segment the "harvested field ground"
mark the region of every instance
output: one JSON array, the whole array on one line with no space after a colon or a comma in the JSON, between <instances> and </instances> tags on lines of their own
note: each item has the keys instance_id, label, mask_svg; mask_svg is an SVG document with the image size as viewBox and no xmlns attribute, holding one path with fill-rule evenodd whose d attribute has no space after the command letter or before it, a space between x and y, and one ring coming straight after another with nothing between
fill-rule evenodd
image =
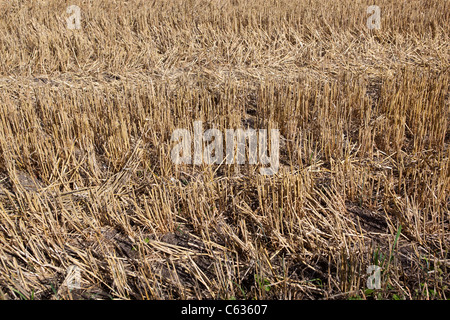
<instances>
[{"instance_id":1,"label":"harvested field ground","mask_svg":"<svg viewBox=\"0 0 450 320\"><path fill-rule=\"evenodd\" d=\"M449 156L450 2L445 0L251 0L223 0L0 1L0 240L0 299L449 299L450 179ZM171 134L178 128L193 130L193 121L201 120L205 129L280 129L280 168L275 175L260 175L260 164L175 165L171 158ZM81 7L81 29L68 29L66 8L72 4ZM374 4L381 8L381 28L369 30L367 7ZM380 266L380 288L368 289L368 266ZM79 271L75 287L70 271Z\"/></svg>"}]
</instances>

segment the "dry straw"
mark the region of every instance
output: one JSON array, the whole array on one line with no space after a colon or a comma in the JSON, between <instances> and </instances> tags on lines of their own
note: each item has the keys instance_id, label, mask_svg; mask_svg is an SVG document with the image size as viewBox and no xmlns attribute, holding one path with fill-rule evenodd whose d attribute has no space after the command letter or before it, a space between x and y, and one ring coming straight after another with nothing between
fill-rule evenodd
<instances>
[{"instance_id":1,"label":"dry straw","mask_svg":"<svg viewBox=\"0 0 450 320\"><path fill-rule=\"evenodd\" d=\"M0 299L250 299L333 299L362 298L449 299L449 195L449 1L378 1L382 21L380 30L366 29L368 0L305 0L121 1L0 1L0 284ZM229 128L280 129L280 168L275 176L260 176L259 165L175 165L170 158L170 136L175 128L191 128L195 119L223 131ZM383 269L380 290L366 290L367 266L377 264ZM70 30L66 25L68 5L81 7L81 28ZM79 287L67 286L68 269L79 271Z\"/></svg>"}]
</instances>

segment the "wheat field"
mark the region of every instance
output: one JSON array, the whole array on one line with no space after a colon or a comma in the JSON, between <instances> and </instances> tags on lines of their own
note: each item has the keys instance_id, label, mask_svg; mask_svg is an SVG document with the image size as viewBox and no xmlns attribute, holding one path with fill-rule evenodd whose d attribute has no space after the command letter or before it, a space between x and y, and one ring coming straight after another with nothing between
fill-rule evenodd
<instances>
[{"instance_id":1,"label":"wheat field","mask_svg":"<svg viewBox=\"0 0 450 320\"><path fill-rule=\"evenodd\" d=\"M450 172L449 163L450 2L445 0L257 0L84 0L0 1L0 221L0 299L391 299L449 299ZM171 134L178 128L192 129L194 121L202 121L205 128L277 128L280 133L280 166L276 175L260 175L258 164L173 164ZM367 27L367 7L376 4L381 10L381 27L374 30ZM69 6L80 7L80 28L68 28ZM369 266L379 266L380 288L368 288Z\"/></svg>"}]
</instances>

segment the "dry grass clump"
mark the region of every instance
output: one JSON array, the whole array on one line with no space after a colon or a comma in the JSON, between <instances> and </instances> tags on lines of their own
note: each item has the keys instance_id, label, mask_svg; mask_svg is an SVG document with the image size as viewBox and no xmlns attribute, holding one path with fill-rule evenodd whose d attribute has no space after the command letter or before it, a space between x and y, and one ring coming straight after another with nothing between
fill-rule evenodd
<instances>
[{"instance_id":1,"label":"dry grass clump","mask_svg":"<svg viewBox=\"0 0 450 320\"><path fill-rule=\"evenodd\" d=\"M0 2L0 233L0 298L7 299L234 299L335 299L358 298L395 299L449 299L449 292L449 96L449 1L377 1L382 11L382 29L369 31L366 26L368 1L301 0L125 1L11 1ZM179 127L191 130L195 120L202 120L205 128L279 128L281 133L280 170L274 176L259 175L259 165L174 165L171 160L171 133ZM66 7L75 4L82 9L82 29L66 29ZM381 290L367 291L367 267L374 264L382 267ZM79 288L71 288L70 266L77 266L80 273Z\"/></svg>"}]
</instances>

